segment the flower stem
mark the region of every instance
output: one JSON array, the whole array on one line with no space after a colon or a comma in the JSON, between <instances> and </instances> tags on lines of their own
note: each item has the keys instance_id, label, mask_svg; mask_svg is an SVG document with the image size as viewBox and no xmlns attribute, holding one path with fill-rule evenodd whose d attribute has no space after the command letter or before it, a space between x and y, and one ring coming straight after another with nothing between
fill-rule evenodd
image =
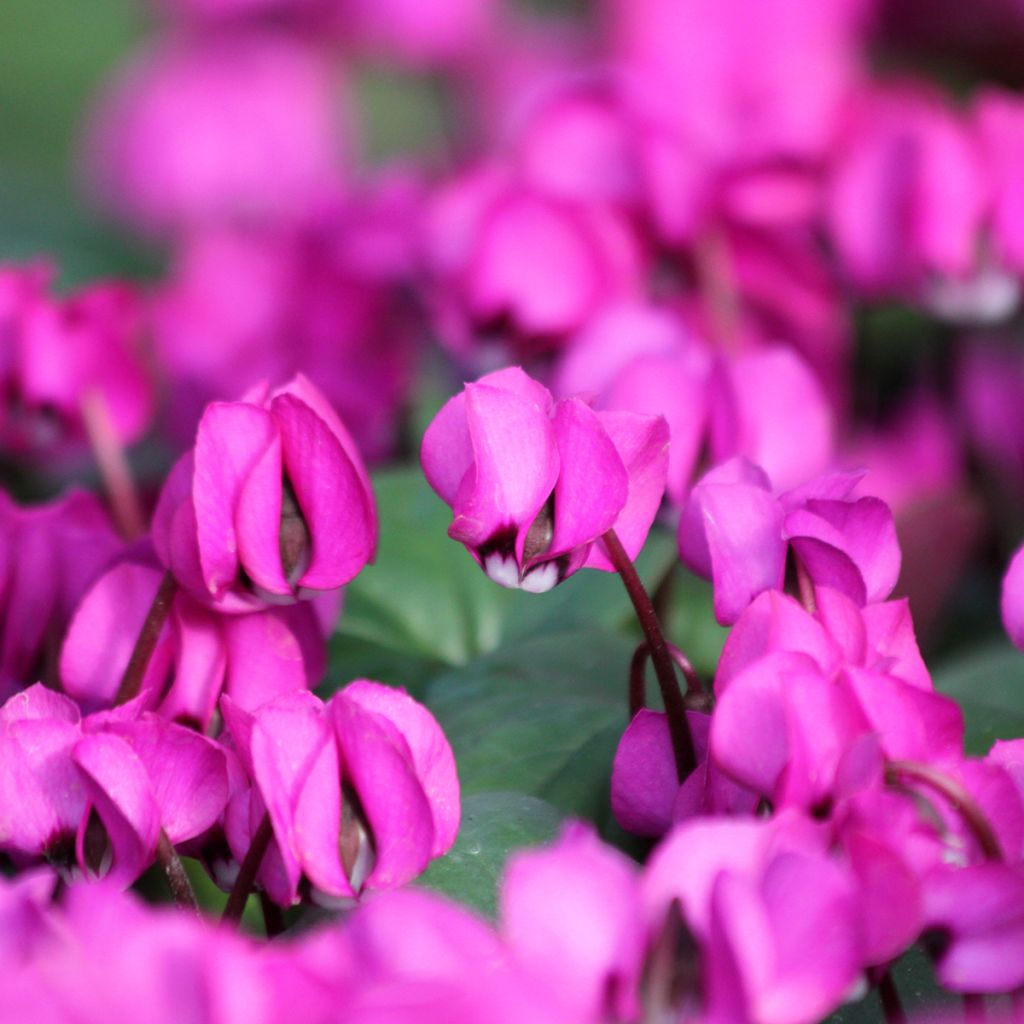
<instances>
[{"instance_id":1,"label":"flower stem","mask_svg":"<svg viewBox=\"0 0 1024 1024\"><path fill-rule=\"evenodd\" d=\"M114 429L105 399L99 391L91 390L83 396L80 406L81 415L114 519L123 538L129 541L136 540L145 533L145 522L141 505L124 449Z\"/></svg>"},{"instance_id":2,"label":"flower stem","mask_svg":"<svg viewBox=\"0 0 1024 1024\"><path fill-rule=\"evenodd\" d=\"M1004 859L999 841L991 824L981 808L962 784L940 771L928 765L910 761L891 761L886 767L886 781L892 784L898 784L902 776L914 779L939 792L959 814L972 833L988 860L1000 862Z\"/></svg>"},{"instance_id":3,"label":"flower stem","mask_svg":"<svg viewBox=\"0 0 1024 1024\"><path fill-rule=\"evenodd\" d=\"M907 1018L899 994L897 987L892 976L891 970L886 970L878 982L878 990L883 1009L886 1024L906 1024Z\"/></svg>"},{"instance_id":4,"label":"flower stem","mask_svg":"<svg viewBox=\"0 0 1024 1024\"><path fill-rule=\"evenodd\" d=\"M240 867L239 873L223 910L222 921L236 923L240 920L257 875L273 835L273 830L269 814L265 814L252 838L250 846Z\"/></svg>"},{"instance_id":5,"label":"flower stem","mask_svg":"<svg viewBox=\"0 0 1024 1024\"><path fill-rule=\"evenodd\" d=\"M177 583L169 570L164 575L140 631L130 658L122 676L115 700L115 705L121 705L131 700L138 695L147 668L170 610L171 604L177 589Z\"/></svg>"},{"instance_id":6,"label":"flower stem","mask_svg":"<svg viewBox=\"0 0 1024 1024\"><path fill-rule=\"evenodd\" d=\"M161 829L157 846L157 856L166 874L171 892L175 902L180 907L198 911L198 903L189 878L175 849L165 832Z\"/></svg>"},{"instance_id":7,"label":"flower stem","mask_svg":"<svg viewBox=\"0 0 1024 1024\"><path fill-rule=\"evenodd\" d=\"M686 679L686 692L683 700L687 710L710 711L713 700L710 694L706 692L694 667L684 653L672 644L666 643L666 647L672 660ZM650 652L649 644L645 640L637 647L631 659L629 693L629 709L631 718L640 710L646 706L646 692L645 671Z\"/></svg>"},{"instance_id":8,"label":"flower stem","mask_svg":"<svg viewBox=\"0 0 1024 1024\"><path fill-rule=\"evenodd\" d=\"M678 686L671 657L652 603L633 565L614 530L606 531L602 538L606 550L627 591L646 639L646 645L653 663L668 721L678 779L681 783L696 767L696 755L686 716L686 707Z\"/></svg>"}]
</instances>

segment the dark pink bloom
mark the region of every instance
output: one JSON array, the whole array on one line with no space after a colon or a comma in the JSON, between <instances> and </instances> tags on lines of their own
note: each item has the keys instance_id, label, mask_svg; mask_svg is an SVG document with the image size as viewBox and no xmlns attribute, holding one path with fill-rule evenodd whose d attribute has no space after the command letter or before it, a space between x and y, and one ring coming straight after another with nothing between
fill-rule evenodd
<instances>
[{"instance_id":1,"label":"dark pink bloom","mask_svg":"<svg viewBox=\"0 0 1024 1024\"><path fill-rule=\"evenodd\" d=\"M165 716L206 729L224 691L241 707L249 710L275 697L311 687L319 681L325 668L324 632L312 602L261 610L245 615L224 615L198 602L181 590L172 601L171 611L149 663L142 685L142 704ZM100 578L82 600L69 626L60 657L60 677L64 690L89 709L109 706L113 701L139 632L159 587L162 572L150 563L123 561ZM333 602L333 595L326 595L315 603Z\"/></svg>"},{"instance_id":2,"label":"dark pink bloom","mask_svg":"<svg viewBox=\"0 0 1024 1024\"><path fill-rule=\"evenodd\" d=\"M630 557L637 556L663 497L669 433L663 418L616 411L596 412L580 399L555 400L547 389L516 367L485 376L448 401L425 432L420 458L430 485L454 510L449 536L463 543L491 578L504 586L539 592L548 590L581 567L612 569L599 543L600 536L614 527Z\"/></svg>"},{"instance_id":3,"label":"dark pink bloom","mask_svg":"<svg viewBox=\"0 0 1024 1024\"><path fill-rule=\"evenodd\" d=\"M36 685L0 707L0 744L4 749L0 779L3 846L21 856L49 856L59 863L76 864L81 874L123 886L130 884L152 863L161 829L174 844L199 836L219 818L227 799L227 767L224 753L212 740L149 713L136 717L137 709L127 705L113 712L80 719L77 706L67 698Z\"/></svg>"},{"instance_id":4,"label":"dark pink bloom","mask_svg":"<svg viewBox=\"0 0 1024 1024\"><path fill-rule=\"evenodd\" d=\"M178 461L165 484L153 521L153 541L159 558L194 597L225 611L246 611L261 607L261 598L282 603L336 589L351 580L374 556L377 538L376 510L367 473L350 434L321 394L301 373L280 389L259 386L238 402L212 402L200 421L194 449Z\"/></svg>"},{"instance_id":5,"label":"dark pink bloom","mask_svg":"<svg viewBox=\"0 0 1024 1024\"><path fill-rule=\"evenodd\" d=\"M39 453L51 457L83 445L87 438L87 419L94 430L97 416L122 445L136 440L147 430L154 412L155 398L153 384L141 358L140 344L143 327L143 309L137 292L125 283L109 282L92 285L62 300L48 293L55 270L44 263L18 267L0 267L0 386L4 395L0 415L0 446L16 454Z\"/></svg>"},{"instance_id":6,"label":"dark pink bloom","mask_svg":"<svg viewBox=\"0 0 1024 1024\"><path fill-rule=\"evenodd\" d=\"M441 341L457 350L468 350L475 333L496 334L499 339L530 351L559 344L608 302L640 294L642 268L640 246L628 221L610 205L574 201L540 191L498 167L486 166L453 181L435 198L427 218L428 258L435 277Z\"/></svg>"},{"instance_id":7,"label":"dark pink bloom","mask_svg":"<svg viewBox=\"0 0 1024 1024\"><path fill-rule=\"evenodd\" d=\"M708 758L708 745L711 717L703 712L687 711L687 718L697 757L697 768L680 784L678 778L667 719L664 713L644 708L635 714L620 740L612 766L611 789L611 807L619 824L628 831L638 835L659 837L668 832L674 822L701 814L723 814L752 813L758 801L757 795L736 783Z\"/></svg>"},{"instance_id":8,"label":"dark pink bloom","mask_svg":"<svg viewBox=\"0 0 1024 1024\"><path fill-rule=\"evenodd\" d=\"M1024 185L1021 178L1024 173L1024 147L1021 143L1021 132L1024 127L1024 107L1018 94L990 87L981 91L975 101L974 114L987 170L992 179L991 242L1000 265L1018 274L1024 269Z\"/></svg>"},{"instance_id":9,"label":"dark pink bloom","mask_svg":"<svg viewBox=\"0 0 1024 1024\"><path fill-rule=\"evenodd\" d=\"M106 513L94 495L76 491L48 505L20 508L0 491L0 698L41 679L54 682L56 649L78 601L122 546Z\"/></svg>"},{"instance_id":10,"label":"dark pink bloom","mask_svg":"<svg viewBox=\"0 0 1024 1024\"><path fill-rule=\"evenodd\" d=\"M338 130L338 92L320 55L282 34L251 32L213 33L201 38L188 34L162 39L120 70L99 103L87 141L88 170L95 193L111 209L142 228L158 231L228 219L278 219L304 212L321 190L335 186L345 146Z\"/></svg>"},{"instance_id":11,"label":"dark pink bloom","mask_svg":"<svg viewBox=\"0 0 1024 1024\"><path fill-rule=\"evenodd\" d=\"M591 829L577 822L566 827L558 843L543 850L523 851L513 856L506 867L500 891L500 931L517 965L550 993L551 1004L561 1008L564 1020L633 1019L639 1010L636 995L647 937L643 919L637 870L622 854L601 843Z\"/></svg>"},{"instance_id":12,"label":"dark pink bloom","mask_svg":"<svg viewBox=\"0 0 1024 1024\"><path fill-rule=\"evenodd\" d=\"M413 277L413 221L419 214L419 186L412 174L400 171L384 175L353 195L327 200L299 224L236 227L219 225L190 233L177 252L172 272L157 294L153 310L154 341L163 371L169 377L168 428L176 443L188 444L206 403L238 394L263 379L284 380L300 371L312 379L349 426L363 456L373 461L388 455L396 442L399 415L411 383L416 333L405 290Z\"/></svg>"},{"instance_id":13,"label":"dark pink bloom","mask_svg":"<svg viewBox=\"0 0 1024 1024\"><path fill-rule=\"evenodd\" d=\"M723 653L715 688L718 699L711 727L711 759L734 780L771 800L776 807L791 804L805 808L830 807L845 756L861 737L875 735L885 757L950 766L962 758L963 718L959 706L949 698L933 692L910 632L905 606L893 605L874 605L862 611L841 592L818 588L819 612L813 617L790 598L771 590L757 598L737 623Z\"/></svg>"},{"instance_id":14,"label":"dark pink bloom","mask_svg":"<svg viewBox=\"0 0 1024 1024\"><path fill-rule=\"evenodd\" d=\"M839 151L828 206L829 227L845 271L856 285L871 293L919 296L925 283L933 276L963 280L976 268L976 248L990 196L981 156L965 125L940 97L911 87L895 87L869 95L856 114L851 132Z\"/></svg>"},{"instance_id":15,"label":"dark pink bloom","mask_svg":"<svg viewBox=\"0 0 1024 1024\"><path fill-rule=\"evenodd\" d=\"M815 587L826 586L841 591L860 606L885 600L895 585L899 574L900 554L892 514L884 503L873 497L853 498L852 493L861 475L852 473L821 477L777 497L763 469L739 457L712 468L695 487L683 509L679 527L680 552L685 564L699 575L714 580L716 616L721 623L732 624L759 592L782 587L788 548L792 550Z\"/></svg>"},{"instance_id":16,"label":"dark pink bloom","mask_svg":"<svg viewBox=\"0 0 1024 1024\"><path fill-rule=\"evenodd\" d=\"M294 902L303 877L322 898L356 898L362 891L393 888L422 873L429 860L446 852L454 841L459 823L459 791L452 752L435 720L425 708L401 691L368 681L357 681L337 693L326 706L310 693L298 693L276 699L249 713L225 697L222 703L227 725L255 789L234 799L226 821L228 839L240 860L265 809L273 825L276 842L260 876L272 899L286 906Z\"/></svg>"},{"instance_id":17,"label":"dark pink bloom","mask_svg":"<svg viewBox=\"0 0 1024 1024\"><path fill-rule=\"evenodd\" d=\"M657 849L646 867L642 884L648 921L657 928L673 899L679 899L682 913L700 948L706 1016L711 1020L754 1020L773 1024L820 1019L841 1002L854 985L862 966L862 947L856 886L839 861L829 855L826 832L807 818L786 814L769 821L698 820L678 826Z\"/></svg>"}]
</instances>

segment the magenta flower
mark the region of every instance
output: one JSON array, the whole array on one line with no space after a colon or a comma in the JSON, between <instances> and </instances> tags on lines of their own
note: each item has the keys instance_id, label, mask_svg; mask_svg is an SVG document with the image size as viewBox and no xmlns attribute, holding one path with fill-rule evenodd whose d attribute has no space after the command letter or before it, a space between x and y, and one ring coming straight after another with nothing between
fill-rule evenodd
<instances>
[{"instance_id":1,"label":"magenta flower","mask_svg":"<svg viewBox=\"0 0 1024 1024\"><path fill-rule=\"evenodd\" d=\"M333 590L350 581L374 555L377 538L376 511L367 472L347 430L316 388L302 374L272 392L264 383L240 401L211 403L200 422L194 448L176 464L164 486L153 520L153 541L159 558L194 597L223 611L252 611L266 600L281 603Z\"/></svg>"},{"instance_id":2,"label":"magenta flower","mask_svg":"<svg viewBox=\"0 0 1024 1024\"><path fill-rule=\"evenodd\" d=\"M503 168L487 166L454 181L435 198L426 218L429 262L437 282L437 303L442 341L459 352L470 348L481 331L527 351L555 346L584 325L605 303L639 295L643 270L640 243L628 221L613 207L604 204L575 202L542 191L510 175Z\"/></svg>"},{"instance_id":3,"label":"magenta flower","mask_svg":"<svg viewBox=\"0 0 1024 1024\"><path fill-rule=\"evenodd\" d=\"M855 884L838 860L828 853L827 834L813 821L790 813L767 821L700 820L679 825L656 850L645 871L642 885L648 920L658 928L673 898L679 900L685 921L700 945L706 1020L752 1020L768 1024L821 1019L853 988L862 965L860 917Z\"/></svg>"},{"instance_id":4,"label":"magenta flower","mask_svg":"<svg viewBox=\"0 0 1024 1024\"><path fill-rule=\"evenodd\" d=\"M284 906L295 902L302 878L324 899L354 898L364 890L388 889L405 883L423 871L429 860L446 852L454 841L459 823L459 790L452 751L435 720L426 709L400 690L367 681L357 681L337 693L326 706L310 693L299 693L275 699L249 714L226 697L221 703L231 735L253 784L253 792L240 794L229 805L226 827L229 843L240 861L266 808L277 839L264 861L261 880L273 899Z\"/></svg>"},{"instance_id":5,"label":"magenta flower","mask_svg":"<svg viewBox=\"0 0 1024 1024\"><path fill-rule=\"evenodd\" d=\"M1001 611L1004 628L1012 641L1018 648L1024 649L1024 546L1016 551L1005 574L1002 585Z\"/></svg>"},{"instance_id":6,"label":"magenta flower","mask_svg":"<svg viewBox=\"0 0 1024 1024\"><path fill-rule=\"evenodd\" d=\"M628 555L634 559L643 544L663 495L667 460L668 430L663 418L624 412L596 412L579 399L555 400L547 389L515 367L485 376L446 403L425 432L420 459L429 484L454 510L449 536L463 543L491 579L503 586L541 593L550 589L580 568L589 567L611 571L612 567L599 542L602 535L614 527Z\"/></svg>"},{"instance_id":7,"label":"magenta flower","mask_svg":"<svg viewBox=\"0 0 1024 1024\"><path fill-rule=\"evenodd\" d=\"M64 865L76 864L79 873L126 887L152 863L161 829L174 844L199 836L219 818L228 796L226 756L216 743L194 732L150 714L139 715L132 705L81 720L77 706L67 698L37 685L9 700L0 710L0 795L0 846L22 857L47 856Z\"/></svg>"},{"instance_id":8,"label":"magenta flower","mask_svg":"<svg viewBox=\"0 0 1024 1024\"><path fill-rule=\"evenodd\" d=\"M101 98L87 139L86 160L92 189L110 209L146 230L158 231L240 218L284 219L307 210L312 198L338 181L343 143L338 128L337 90L329 70L318 54L282 33L254 30L233 33L181 34L163 38L120 70Z\"/></svg>"},{"instance_id":9,"label":"magenta flower","mask_svg":"<svg viewBox=\"0 0 1024 1024\"><path fill-rule=\"evenodd\" d=\"M96 430L96 418L122 445L137 440L149 426L155 407L154 387L139 350L144 321L142 303L135 289L121 281L95 284L61 300L48 294L56 270L45 263L23 266L0 266L0 325L4 351L0 358L0 380L6 393L0 413L0 445L16 454L28 452L54 456L66 455L85 444L88 429Z\"/></svg>"},{"instance_id":10,"label":"magenta flower","mask_svg":"<svg viewBox=\"0 0 1024 1024\"><path fill-rule=\"evenodd\" d=\"M813 585L837 588L860 606L884 600L894 588L899 574L900 554L892 513L884 503L874 497L852 498L861 474L851 473L820 477L798 488L777 496L765 471L743 458L735 458L713 468L697 483L684 507L679 524L680 553L685 564L697 574L714 581L716 618L723 624L732 624L759 593L782 586L788 549L792 550Z\"/></svg>"}]
</instances>

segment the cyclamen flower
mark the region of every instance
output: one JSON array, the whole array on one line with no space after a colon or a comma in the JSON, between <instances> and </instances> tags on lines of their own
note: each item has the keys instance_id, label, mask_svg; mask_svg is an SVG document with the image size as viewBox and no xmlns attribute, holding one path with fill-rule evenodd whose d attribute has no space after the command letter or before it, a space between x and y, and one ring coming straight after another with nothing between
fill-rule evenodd
<instances>
[{"instance_id":1,"label":"cyclamen flower","mask_svg":"<svg viewBox=\"0 0 1024 1024\"><path fill-rule=\"evenodd\" d=\"M667 467L668 428L663 418L618 411L595 411L579 398L555 400L548 390L516 367L485 376L446 403L425 433L420 459L429 484L454 510L449 536L463 543L491 579L505 587L544 593L582 567L614 571L599 539L613 528L630 558L634 558L642 546L662 498Z\"/></svg>"},{"instance_id":2,"label":"cyclamen flower","mask_svg":"<svg viewBox=\"0 0 1024 1024\"><path fill-rule=\"evenodd\" d=\"M400 886L422 872L431 859L445 854L455 840L460 818L459 787L452 750L432 714L403 691L362 679L342 689L326 704L307 691L275 699L248 713L226 696L221 705L231 735L254 789L237 794L229 805L224 828L234 853L241 861L266 809L276 841L264 859L260 878L272 899L284 906L294 903L303 877L322 897L355 898L365 889L376 890Z\"/></svg>"},{"instance_id":3,"label":"cyclamen flower","mask_svg":"<svg viewBox=\"0 0 1024 1024\"><path fill-rule=\"evenodd\" d=\"M377 538L376 510L367 472L347 429L312 383L301 374L272 392L264 383L237 402L212 402L200 421L194 449L177 462L165 484L153 519L153 539L157 554L181 585L199 600L231 613L255 610L266 601L284 603L342 587L374 557Z\"/></svg>"}]
</instances>

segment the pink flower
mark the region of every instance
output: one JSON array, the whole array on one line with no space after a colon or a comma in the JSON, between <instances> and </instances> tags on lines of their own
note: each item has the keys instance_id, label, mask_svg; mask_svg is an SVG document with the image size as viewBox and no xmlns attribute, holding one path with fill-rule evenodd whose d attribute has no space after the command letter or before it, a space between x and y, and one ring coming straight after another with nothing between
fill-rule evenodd
<instances>
[{"instance_id":1,"label":"pink flower","mask_svg":"<svg viewBox=\"0 0 1024 1024\"><path fill-rule=\"evenodd\" d=\"M705 1012L709 1020L748 1020L772 1024L819 1019L840 1003L853 986L861 969L862 944L856 886L839 861L828 854L827 835L814 822L797 815L783 815L769 821L698 820L679 825L656 850L645 870L642 886L649 923L658 928L672 900L678 898L685 921L700 946Z\"/></svg>"},{"instance_id":2,"label":"pink flower","mask_svg":"<svg viewBox=\"0 0 1024 1024\"><path fill-rule=\"evenodd\" d=\"M262 599L287 602L338 588L351 580L375 554L378 521L368 476L349 433L317 389L301 374L277 390L260 385L239 402L212 402L200 421L194 449L178 461L165 484L153 520L153 541L159 558L194 597L225 611L247 611L260 607Z\"/></svg>"},{"instance_id":3,"label":"pink flower","mask_svg":"<svg viewBox=\"0 0 1024 1024\"><path fill-rule=\"evenodd\" d=\"M683 509L679 527L680 553L685 564L697 574L713 580L715 588L715 615L722 624L732 624L759 593L782 587L787 551L791 547L815 587L824 585L841 591L860 606L884 600L896 584L901 560L892 514L884 503L873 497L852 498L860 474L850 473L817 478L804 486L776 496L767 475L758 466L738 457L713 468L696 485Z\"/></svg>"},{"instance_id":4,"label":"pink flower","mask_svg":"<svg viewBox=\"0 0 1024 1024\"><path fill-rule=\"evenodd\" d=\"M404 884L423 871L429 860L446 852L454 841L459 825L459 790L452 751L432 714L402 691L361 679L340 690L326 705L307 692L277 698L248 713L225 696L222 707L229 730L254 787L251 793L237 794L228 810L226 834L240 861L266 808L277 840L264 862L261 878L271 897L284 906L296 902L299 880L306 878L315 891L328 898L353 898L365 889L380 890Z\"/></svg>"},{"instance_id":5,"label":"pink flower","mask_svg":"<svg viewBox=\"0 0 1024 1024\"><path fill-rule=\"evenodd\" d=\"M420 457L429 484L454 510L449 536L463 543L489 576L503 586L543 593L583 566L611 571L611 564L598 542L603 534L614 527L631 559L639 552L659 506L664 488L668 432L663 418L624 412L595 412L579 399L555 400L547 389L515 367L485 376L446 403L425 433Z\"/></svg>"},{"instance_id":6,"label":"pink flower","mask_svg":"<svg viewBox=\"0 0 1024 1024\"><path fill-rule=\"evenodd\" d=\"M475 333L496 334L500 340L530 351L559 345L566 336L583 326L606 302L639 294L643 269L639 241L627 220L614 208L603 203L581 202L546 193L500 167L486 165L455 180L437 195L427 215L426 232L429 264L436 280L436 298L442 341L458 351L469 349Z\"/></svg>"},{"instance_id":7,"label":"pink flower","mask_svg":"<svg viewBox=\"0 0 1024 1024\"><path fill-rule=\"evenodd\" d=\"M138 440L152 422L155 400L153 384L141 358L140 345L143 325L142 306L135 289L119 281L95 284L59 301L48 293L54 269L44 263L20 267L0 267L0 379L7 393L0 414L0 446L16 454L37 453L53 457L81 447L87 438L89 405L101 404L100 417L121 444Z\"/></svg>"},{"instance_id":8,"label":"pink flower","mask_svg":"<svg viewBox=\"0 0 1024 1024\"><path fill-rule=\"evenodd\" d=\"M202 38L187 34L162 39L121 70L101 97L87 141L86 154L90 184L107 207L148 231L160 231L228 219L279 219L303 212L314 197L337 181L344 142L339 136L335 91L329 70L316 53L280 34L264 31L212 33Z\"/></svg>"}]
</instances>

